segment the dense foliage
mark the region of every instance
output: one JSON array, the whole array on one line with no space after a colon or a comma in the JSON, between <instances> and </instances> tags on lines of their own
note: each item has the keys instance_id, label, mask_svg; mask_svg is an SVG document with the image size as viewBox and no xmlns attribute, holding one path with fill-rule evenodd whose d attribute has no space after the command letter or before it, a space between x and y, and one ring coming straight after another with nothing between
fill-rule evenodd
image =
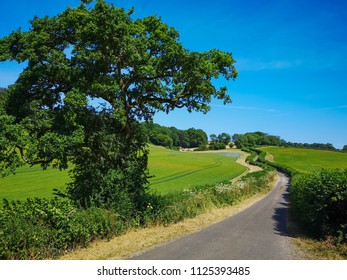
<instances>
[{"instance_id":1,"label":"dense foliage","mask_svg":"<svg viewBox=\"0 0 347 280\"><path fill-rule=\"evenodd\" d=\"M85 246L95 239L110 237L116 234L121 234L129 226L126 221L121 219L118 215L104 209L93 207L86 209L79 209L69 201L63 201L56 198L54 199L29 199L24 202L5 202L3 207L0 211L0 259L32 259L55 258L63 254L67 251L81 246Z\"/></svg>"},{"instance_id":2,"label":"dense foliage","mask_svg":"<svg viewBox=\"0 0 347 280\"><path fill-rule=\"evenodd\" d=\"M208 148L210 150L221 150L226 148L226 144L224 143L218 142L214 142L210 144Z\"/></svg>"},{"instance_id":3,"label":"dense foliage","mask_svg":"<svg viewBox=\"0 0 347 280\"><path fill-rule=\"evenodd\" d=\"M204 52L191 52L181 45L178 31L165 24L155 15L136 20L131 18L133 10L127 12L101 0L83 2L76 8L68 8L63 12L53 17L34 18L28 31L17 30L6 37L0 39L0 61L14 61L28 64L15 83L9 87L7 100L0 112L0 171L4 176L24 164L34 165L39 164L44 168L52 165L65 170L71 162L73 170L71 174L73 180L68 189L67 196L78 202L81 206L103 205L107 208L117 210L124 201L133 208L139 210L143 207L142 198L146 190L148 149L145 135L139 123L151 120L156 112L161 111L168 113L176 108L185 108L189 111L209 112L212 97L227 103L232 102L225 87L216 88L212 81L222 76L227 80L236 78L237 74L232 55L215 49ZM199 140L190 136L190 145L199 145Z\"/></svg>"},{"instance_id":4,"label":"dense foliage","mask_svg":"<svg viewBox=\"0 0 347 280\"><path fill-rule=\"evenodd\" d=\"M210 137L211 143L225 143L223 144L228 145L230 143L231 139L231 135L230 135L227 133L224 132L218 135L218 136L215 134L211 134Z\"/></svg>"},{"instance_id":5,"label":"dense foliage","mask_svg":"<svg viewBox=\"0 0 347 280\"><path fill-rule=\"evenodd\" d=\"M251 132L253 133L238 134L234 134L232 137L234 143L238 148L249 147L257 146L261 145L265 145L278 146L282 145L285 142L279 138L281 137L269 135L265 133L261 132Z\"/></svg>"},{"instance_id":6,"label":"dense foliage","mask_svg":"<svg viewBox=\"0 0 347 280\"><path fill-rule=\"evenodd\" d=\"M337 149L330 143L310 143L312 144L306 143L299 143L293 142L295 143L289 142L285 142L283 146L287 147L300 148L312 149L321 150L331 150L333 151Z\"/></svg>"},{"instance_id":7,"label":"dense foliage","mask_svg":"<svg viewBox=\"0 0 347 280\"><path fill-rule=\"evenodd\" d=\"M212 134L210 136L210 143L208 149L211 150L219 150L224 149L228 146L230 145L231 137L228 133L223 132L217 136L218 135Z\"/></svg>"},{"instance_id":8,"label":"dense foliage","mask_svg":"<svg viewBox=\"0 0 347 280\"><path fill-rule=\"evenodd\" d=\"M335 236L338 242L343 242L347 243L347 170L329 170L323 169L322 171L314 173L294 176L291 183L290 194L291 206L296 217L302 224L308 230L317 237L322 238L330 235Z\"/></svg>"},{"instance_id":9,"label":"dense foliage","mask_svg":"<svg viewBox=\"0 0 347 280\"><path fill-rule=\"evenodd\" d=\"M5 102L7 98L7 89L3 88L0 88L0 110L4 109Z\"/></svg>"},{"instance_id":10,"label":"dense foliage","mask_svg":"<svg viewBox=\"0 0 347 280\"><path fill-rule=\"evenodd\" d=\"M195 148L199 146L207 144L207 135L204 131L200 129L190 128L186 130L181 130L174 127L167 127L151 122L149 123L143 123L144 130L145 130L149 137L149 141L153 144L171 148L175 147L190 148Z\"/></svg>"},{"instance_id":11,"label":"dense foliage","mask_svg":"<svg viewBox=\"0 0 347 280\"><path fill-rule=\"evenodd\" d=\"M210 136L210 142L208 146L208 140L206 132L201 129L190 128L186 130L181 130L174 127L166 127L152 122L150 123L143 123L143 126L149 136L150 143L170 148L197 148L196 150L200 151L213 150L218 150L225 149L229 144L231 140L231 136L227 133L222 133L218 135L212 134Z\"/></svg>"}]
</instances>

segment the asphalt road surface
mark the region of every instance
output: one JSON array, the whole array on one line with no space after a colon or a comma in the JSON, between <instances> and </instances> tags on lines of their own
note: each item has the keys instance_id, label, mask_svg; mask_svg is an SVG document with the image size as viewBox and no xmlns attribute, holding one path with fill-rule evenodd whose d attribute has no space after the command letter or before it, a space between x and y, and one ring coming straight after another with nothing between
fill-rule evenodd
<instances>
[{"instance_id":1,"label":"asphalt road surface","mask_svg":"<svg viewBox=\"0 0 347 280\"><path fill-rule=\"evenodd\" d=\"M145 260L217 260L275 260L292 259L291 244L290 246L289 237L286 232L286 216L289 180L284 174L279 173L280 178L275 187L267 196L250 207L236 215L222 221L198 232L183 237L165 244L147 252L133 256L132 259Z\"/></svg>"}]
</instances>

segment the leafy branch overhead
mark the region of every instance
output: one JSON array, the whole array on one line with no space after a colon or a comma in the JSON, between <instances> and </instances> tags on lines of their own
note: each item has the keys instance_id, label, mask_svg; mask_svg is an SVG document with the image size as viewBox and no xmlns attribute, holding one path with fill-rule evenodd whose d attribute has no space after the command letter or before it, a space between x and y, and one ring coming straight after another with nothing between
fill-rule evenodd
<instances>
[{"instance_id":1,"label":"leafy branch overhead","mask_svg":"<svg viewBox=\"0 0 347 280\"><path fill-rule=\"evenodd\" d=\"M102 1L98 1L92 9L83 4L74 9L69 8L64 12L52 18L36 18L31 21L31 29L27 33L20 30L1 40L1 60L15 60L19 62L28 61L29 65L22 74L19 81L24 90L41 94L42 106L47 106L52 109L57 106L63 106L64 97L77 90L82 95L92 98L101 98L120 119L151 119L156 111L170 111L176 108L186 107L189 111L201 111L205 113L210 109L208 105L212 97L221 99L226 103L231 102L226 87L216 88L211 80L221 75L228 79L233 79L237 76L232 55L215 49L205 52L191 52L183 47L179 40L179 33L173 28L163 23L160 18L153 16L135 20L131 19L131 13Z\"/></svg>"}]
</instances>

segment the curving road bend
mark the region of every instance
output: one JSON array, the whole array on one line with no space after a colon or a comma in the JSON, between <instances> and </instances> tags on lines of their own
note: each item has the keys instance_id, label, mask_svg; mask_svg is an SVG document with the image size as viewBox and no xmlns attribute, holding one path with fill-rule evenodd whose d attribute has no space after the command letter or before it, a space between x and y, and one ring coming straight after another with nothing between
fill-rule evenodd
<instances>
[{"instance_id":1,"label":"curving road bend","mask_svg":"<svg viewBox=\"0 0 347 280\"><path fill-rule=\"evenodd\" d=\"M288 194L289 180L284 174L278 173L279 178L273 190L264 198L245 210L236 215L231 217L200 231L170 242L149 251L134 256L130 259L145 260L217 260L229 260L233 259L240 260L288 260L293 258L289 237L286 231L286 213L288 205Z\"/></svg>"}]
</instances>

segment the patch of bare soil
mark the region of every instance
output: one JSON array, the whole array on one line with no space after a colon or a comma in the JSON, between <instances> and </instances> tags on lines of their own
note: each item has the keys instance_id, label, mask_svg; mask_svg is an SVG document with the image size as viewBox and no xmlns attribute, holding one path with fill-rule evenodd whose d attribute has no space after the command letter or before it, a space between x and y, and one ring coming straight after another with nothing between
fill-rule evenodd
<instances>
[{"instance_id":1,"label":"patch of bare soil","mask_svg":"<svg viewBox=\"0 0 347 280\"><path fill-rule=\"evenodd\" d=\"M273 162L275 162L274 157L272 154L266 153L265 159L268 161Z\"/></svg>"},{"instance_id":2,"label":"patch of bare soil","mask_svg":"<svg viewBox=\"0 0 347 280\"><path fill-rule=\"evenodd\" d=\"M237 150L237 153L240 153L241 155L236 161L237 163L242 165L246 167L247 169L245 172L238 176L232 179L231 181L235 181L239 179L249 173L260 171L262 170L262 168L258 166L250 165L250 164L246 162L246 158L247 158L249 154L240 150Z\"/></svg>"}]
</instances>

